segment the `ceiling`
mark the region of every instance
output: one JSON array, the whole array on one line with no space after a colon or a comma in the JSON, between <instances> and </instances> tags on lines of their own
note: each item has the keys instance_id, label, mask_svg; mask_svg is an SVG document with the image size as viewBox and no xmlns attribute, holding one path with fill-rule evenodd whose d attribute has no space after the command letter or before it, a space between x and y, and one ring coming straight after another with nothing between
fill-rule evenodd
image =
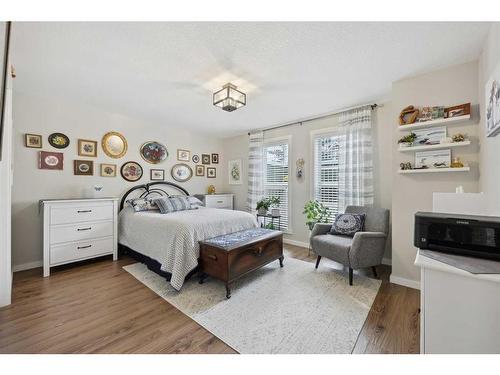
<instances>
[{"instance_id":1,"label":"ceiling","mask_svg":"<svg viewBox=\"0 0 500 375\"><path fill-rule=\"evenodd\" d=\"M291 121L381 99L390 95L391 83L400 79L439 68L477 59L489 28L488 23L357 23L353 22L255 23L178 23L172 22L154 23L121 22L109 23L14 23L12 35L12 55L18 76L14 89L38 95L59 96L139 119L175 128L180 127L218 136L229 136L260 128ZM229 80L247 93L247 106L232 113L225 112L212 105L212 93Z\"/></svg>"}]
</instances>

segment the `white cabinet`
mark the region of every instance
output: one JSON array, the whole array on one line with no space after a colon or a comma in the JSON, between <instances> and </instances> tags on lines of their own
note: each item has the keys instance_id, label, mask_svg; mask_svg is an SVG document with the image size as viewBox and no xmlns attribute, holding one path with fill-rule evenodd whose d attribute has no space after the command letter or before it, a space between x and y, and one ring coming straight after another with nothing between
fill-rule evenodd
<instances>
[{"instance_id":1,"label":"white cabinet","mask_svg":"<svg viewBox=\"0 0 500 375\"><path fill-rule=\"evenodd\" d=\"M117 260L117 222L118 198L102 198L99 199L42 200L40 203L43 220L43 276L47 277L50 273L50 267L106 255L113 254L113 260Z\"/></svg>"},{"instance_id":2,"label":"white cabinet","mask_svg":"<svg viewBox=\"0 0 500 375\"><path fill-rule=\"evenodd\" d=\"M205 207L214 208L228 209L232 210L233 208L233 194L218 194L208 195L209 194L201 196L203 201L205 205Z\"/></svg>"},{"instance_id":3,"label":"white cabinet","mask_svg":"<svg viewBox=\"0 0 500 375\"><path fill-rule=\"evenodd\" d=\"M500 314L500 274L473 274L463 270L422 255L418 252L415 264L421 268L421 346L421 353L432 354L485 353L500 353L500 326L497 321Z\"/></svg>"}]
</instances>

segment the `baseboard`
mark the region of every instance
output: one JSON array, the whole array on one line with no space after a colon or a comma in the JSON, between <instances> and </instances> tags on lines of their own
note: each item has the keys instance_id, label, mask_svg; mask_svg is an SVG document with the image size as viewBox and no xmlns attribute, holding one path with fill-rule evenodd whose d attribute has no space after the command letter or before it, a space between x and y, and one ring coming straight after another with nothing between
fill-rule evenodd
<instances>
[{"instance_id":1,"label":"baseboard","mask_svg":"<svg viewBox=\"0 0 500 375\"><path fill-rule=\"evenodd\" d=\"M286 244L294 245L295 246L302 247L307 249L309 248L309 244L305 242L297 241L284 238L283 241Z\"/></svg>"},{"instance_id":2,"label":"baseboard","mask_svg":"<svg viewBox=\"0 0 500 375\"><path fill-rule=\"evenodd\" d=\"M43 266L43 262L41 261L33 261L35 262L23 263L25 264L14 265L12 268L12 272L17 272L35 268L38 268Z\"/></svg>"},{"instance_id":3,"label":"baseboard","mask_svg":"<svg viewBox=\"0 0 500 375\"><path fill-rule=\"evenodd\" d=\"M420 282L418 281L395 276L391 274L390 277L390 282L396 284L415 289L420 290Z\"/></svg>"},{"instance_id":4,"label":"baseboard","mask_svg":"<svg viewBox=\"0 0 500 375\"><path fill-rule=\"evenodd\" d=\"M304 249L309 249L309 244L305 242L297 241L284 238L283 241L286 244L288 244L296 246L306 248ZM382 260L382 264L387 265L392 265L392 262L390 258L383 258Z\"/></svg>"}]
</instances>

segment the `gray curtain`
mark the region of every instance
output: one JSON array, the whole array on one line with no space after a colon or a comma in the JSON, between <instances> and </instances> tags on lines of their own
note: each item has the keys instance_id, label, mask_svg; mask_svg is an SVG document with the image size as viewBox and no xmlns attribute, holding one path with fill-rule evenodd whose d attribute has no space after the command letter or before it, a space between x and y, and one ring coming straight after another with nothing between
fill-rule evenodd
<instances>
[{"instance_id":1,"label":"gray curtain","mask_svg":"<svg viewBox=\"0 0 500 375\"><path fill-rule=\"evenodd\" d=\"M263 181L263 145L264 135L263 132L249 134L249 149L248 172L248 186L247 211L253 214L256 212L256 204L264 196Z\"/></svg>"},{"instance_id":2,"label":"gray curtain","mask_svg":"<svg viewBox=\"0 0 500 375\"><path fill-rule=\"evenodd\" d=\"M341 138L339 150L339 209L344 210L346 206L350 205L367 206L372 206L374 194L373 189L373 176L372 133L372 110L370 106L366 106L344 112L339 115L339 131Z\"/></svg>"}]
</instances>

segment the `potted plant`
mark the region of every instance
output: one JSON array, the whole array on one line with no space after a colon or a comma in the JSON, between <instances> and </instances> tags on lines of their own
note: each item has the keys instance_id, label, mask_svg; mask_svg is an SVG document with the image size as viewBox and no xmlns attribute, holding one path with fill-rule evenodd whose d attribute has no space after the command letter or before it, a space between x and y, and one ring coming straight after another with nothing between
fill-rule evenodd
<instances>
[{"instance_id":1,"label":"potted plant","mask_svg":"<svg viewBox=\"0 0 500 375\"><path fill-rule=\"evenodd\" d=\"M416 139L417 139L417 135L413 132L409 134L405 136L404 136L398 140L398 144L403 147L411 147Z\"/></svg>"},{"instance_id":2,"label":"potted plant","mask_svg":"<svg viewBox=\"0 0 500 375\"><path fill-rule=\"evenodd\" d=\"M279 216L280 214L280 209L278 208L281 203L281 201L279 197L271 197L269 198L270 202L271 212L272 216Z\"/></svg>"},{"instance_id":3,"label":"potted plant","mask_svg":"<svg viewBox=\"0 0 500 375\"><path fill-rule=\"evenodd\" d=\"M331 220L329 219L330 215L330 209L323 204L315 200L310 200L305 204L303 214L307 215L306 216L306 225L311 231L316 223L327 223Z\"/></svg>"},{"instance_id":4,"label":"potted plant","mask_svg":"<svg viewBox=\"0 0 500 375\"><path fill-rule=\"evenodd\" d=\"M268 211L270 207L277 207L280 203L280 198L276 197L266 197L257 202L256 208L259 214L263 215L267 214ZM273 215L277 216L279 215L279 208L277 211L277 215L273 214ZM273 212L275 209L273 208Z\"/></svg>"},{"instance_id":5,"label":"potted plant","mask_svg":"<svg viewBox=\"0 0 500 375\"><path fill-rule=\"evenodd\" d=\"M269 202L268 198L263 198L257 202L256 207L258 214L263 215L267 214L267 212L270 206L270 202Z\"/></svg>"}]
</instances>

